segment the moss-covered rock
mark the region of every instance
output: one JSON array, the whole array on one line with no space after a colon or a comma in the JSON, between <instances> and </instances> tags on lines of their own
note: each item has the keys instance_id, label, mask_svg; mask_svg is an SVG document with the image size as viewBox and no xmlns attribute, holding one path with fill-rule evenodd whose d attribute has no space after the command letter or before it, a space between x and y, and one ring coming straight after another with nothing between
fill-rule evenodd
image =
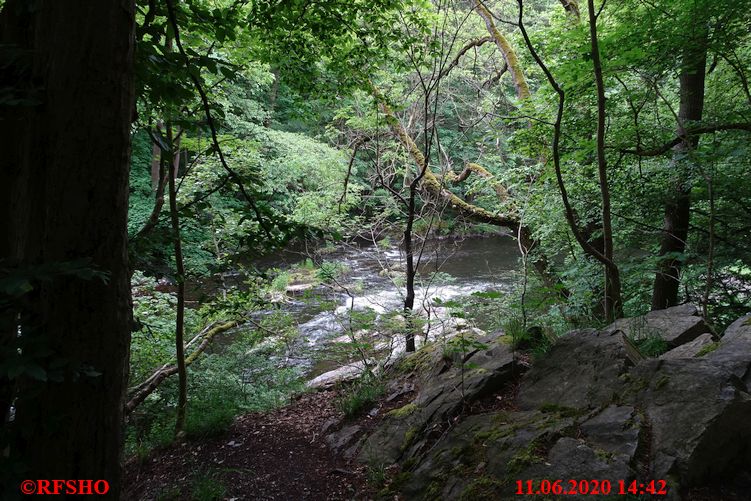
<instances>
[{"instance_id":1,"label":"moss-covered rock","mask_svg":"<svg viewBox=\"0 0 751 501\"><path fill-rule=\"evenodd\" d=\"M402 418L407 416L411 414L417 410L418 406L413 402L411 402L399 408L391 410L387 414L387 416L391 416L397 418Z\"/></svg>"}]
</instances>

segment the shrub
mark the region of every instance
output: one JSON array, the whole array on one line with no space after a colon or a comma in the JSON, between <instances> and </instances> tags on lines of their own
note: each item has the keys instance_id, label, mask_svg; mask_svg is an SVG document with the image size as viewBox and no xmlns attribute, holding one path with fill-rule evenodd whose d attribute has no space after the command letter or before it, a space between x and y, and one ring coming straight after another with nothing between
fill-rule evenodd
<instances>
[{"instance_id":1,"label":"shrub","mask_svg":"<svg viewBox=\"0 0 751 501\"><path fill-rule=\"evenodd\" d=\"M523 323L519 318L512 318L504 324L505 335L511 338L512 347L517 350L529 351L536 358L542 356L548 352L553 344L550 338L541 327L535 326L524 328Z\"/></svg>"},{"instance_id":2,"label":"shrub","mask_svg":"<svg viewBox=\"0 0 751 501\"><path fill-rule=\"evenodd\" d=\"M371 405L375 403L378 399L385 391L385 387L382 380L377 377L367 373L340 394L336 401L336 407L348 418L354 417L358 415Z\"/></svg>"},{"instance_id":3,"label":"shrub","mask_svg":"<svg viewBox=\"0 0 751 501\"><path fill-rule=\"evenodd\" d=\"M646 357L657 357L668 351L668 344L659 334L648 334L648 335L632 340L636 347L639 349L640 353Z\"/></svg>"}]
</instances>

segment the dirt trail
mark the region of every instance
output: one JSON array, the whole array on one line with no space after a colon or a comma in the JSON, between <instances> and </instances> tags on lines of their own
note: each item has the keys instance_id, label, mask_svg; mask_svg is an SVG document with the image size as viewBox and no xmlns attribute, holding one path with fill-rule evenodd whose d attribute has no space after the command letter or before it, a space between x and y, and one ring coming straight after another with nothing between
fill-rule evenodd
<instances>
[{"instance_id":1,"label":"dirt trail","mask_svg":"<svg viewBox=\"0 0 751 501\"><path fill-rule=\"evenodd\" d=\"M360 465L351 464L330 452L321 435L322 426L329 419L337 415L333 402L336 393L330 391L303 395L288 406L270 413L245 415L237 419L227 432L209 439L186 442L155 451L144 461L131 460L126 464L123 499L132 500L212 498L197 496L199 491L221 493L220 485L225 487L224 493L215 499L240 500L342 500L370 498L365 485L366 470Z\"/></svg>"}]
</instances>

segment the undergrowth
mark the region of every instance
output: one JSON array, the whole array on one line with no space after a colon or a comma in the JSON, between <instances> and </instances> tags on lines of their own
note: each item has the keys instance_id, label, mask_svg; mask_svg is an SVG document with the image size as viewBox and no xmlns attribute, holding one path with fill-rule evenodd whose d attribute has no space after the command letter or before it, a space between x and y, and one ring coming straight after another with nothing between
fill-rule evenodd
<instances>
[{"instance_id":1,"label":"undergrowth","mask_svg":"<svg viewBox=\"0 0 751 501\"><path fill-rule=\"evenodd\" d=\"M385 391L385 384L379 377L366 373L359 379L344 389L335 402L336 407L340 411L348 418L356 417L373 404L382 396Z\"/></svg>"},{"instance_id":2,"label":"undergrowth","mask_svg":"<svg viewBox=\"0 0 751 501\"><path fill-rule=\"evenodd\" d=\"M206 353L188 368L188 404L186 430L187 438L199 438L219 434L225 431L238 415L248 412L270 410L287 404L290 396L303 390L303 385L295 368L279 368L268 355L261 353L248 353L249 335L241 335L230 344L213 353ZM134 411L129 418L126 429L126 454L145 457L153 448L171 443L173 439L177 397L177 378L167 380Z\"/></svg>"}]
</instances>

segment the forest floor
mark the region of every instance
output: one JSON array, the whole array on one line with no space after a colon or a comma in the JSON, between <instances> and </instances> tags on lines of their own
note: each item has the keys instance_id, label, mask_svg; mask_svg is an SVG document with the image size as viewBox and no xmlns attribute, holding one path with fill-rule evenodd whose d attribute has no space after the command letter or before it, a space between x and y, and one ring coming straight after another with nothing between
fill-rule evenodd
<instances>
[{"instance_id":1,"label":"forest floor","mask_svg":"<svg viewBox=\"0 0 751 501\"><path fill-rule=\"evenodd\" d=\"M338 394L336 389L302 394L286 406L267 413L251 413L238 417L229 429L211 437L188 440L155 450L145 458L131 458L125 466L122 498L126 500L230 500L367 500L381 497L396 471L373 470L355 461L348 461L332 451L326 443L324 429L332 430L347 425L359 425L362 434L373 430L390 410L400 407L411 398L412 390L392 400L382 400L372 409L378 412L363 414L346 421L335 404ZM518 384L513 384L503 392L487 396L464 409L463 414L467 415L505 410L514 407ZM723 501L747 499L746 495L719 486L693 489L683 498L689 501Z\"/></svg>"},{"instance_id":2,"label":"forest floor","mask_svg":"<svg viewBox=\"0 0 751 501\"><path fill-rule=\"evenodd\" d=\"M349 461L331 450L325 440L326 435L345 426L357 425L359 438L374 430L391 410L402 407L414 397L416 380L411 375L405 378L390 397L385 396L355 417L345 418L335 404L340 390L316 391L299 395L287 406L266 413L251 413L238 417L229 429L212 437L189 440L152 451L146 458L132 458L125 465L123 499L128 500L251 500L366 500L382 497L398 470L369 467L354 460ZM510 408L515 400L518 383L508 387L505 392L481 399L464 409L463 414L468 415Z\"/></svg>"},{"instance_id":3,"label":"forest floor","mask_svg":"<svg viewBox=\"0 0 751 501\"><path fill-rule=\"evenodd\" d=\"M125 466L123 499L131 500L160 499L296 500L313 499L322 500L366 499L372 497L366 484L367 472L365 467L336 456L327 446L321 432L325 422L339 415L334 404L336 391L305 393L287 406L268 413L253 413L239 417L227 431L214 437L192 441L187 441L154 451L145 459L131 459Z\"/></svg>"}]
</instances>

